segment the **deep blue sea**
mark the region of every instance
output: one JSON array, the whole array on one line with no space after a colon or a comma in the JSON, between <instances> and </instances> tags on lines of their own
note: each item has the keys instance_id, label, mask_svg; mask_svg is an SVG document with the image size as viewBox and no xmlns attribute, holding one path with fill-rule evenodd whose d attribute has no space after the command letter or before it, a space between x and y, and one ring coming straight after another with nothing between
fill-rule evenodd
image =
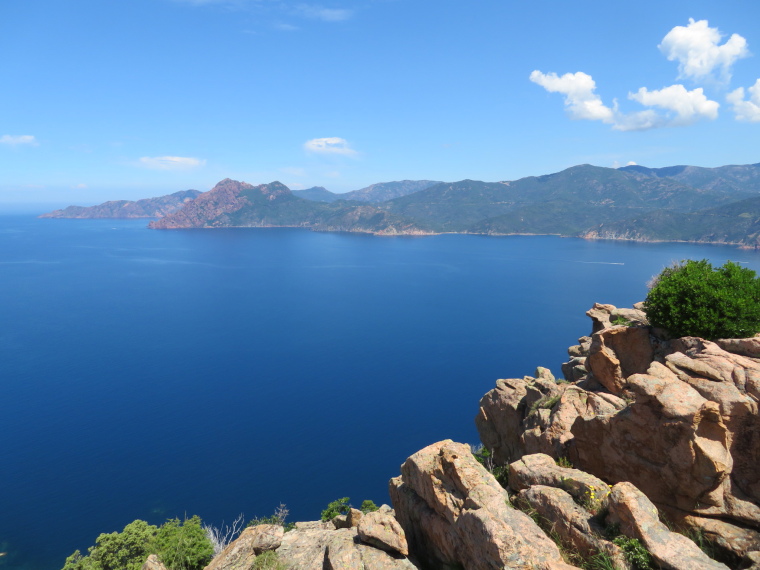
<instances>
[{"instance_id":1,"label":"deep blue sea","mask_svg":"<svg viewBox=\"0 0 760 570\"><path fill-rule=\"evenodd\" d=\"M146 230L146 220L43 220L17 214L0 218L0 553L0 569L58 570L69 553L90 546L99 533L119 530L138 517L154 523L195 513L216 526L243 513L247 519L271 514L281 502L288 505L292 520L315 520L329 501L348 495L356 506L364 499L388 503L387 483L408 455L443 438L477 444L474 420L480 397L500 378L532 374L539 364L559 373L568 348L591 329L585 312L595 301L627 306L645 297L647 280L675 259L706 257L721 265L728 258L760 271L760 254L728 247L591 241L550 237L488 237L461 235L391 238L285 229Z\"/></svg>"}]
</instances>

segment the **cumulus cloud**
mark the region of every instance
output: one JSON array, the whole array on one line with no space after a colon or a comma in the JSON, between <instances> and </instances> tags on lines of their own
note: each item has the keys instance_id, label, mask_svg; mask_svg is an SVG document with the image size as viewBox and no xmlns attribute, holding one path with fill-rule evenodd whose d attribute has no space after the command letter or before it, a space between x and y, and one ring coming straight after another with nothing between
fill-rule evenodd
<instances>
[{"instance_id":1,"label":"cumulus cloud","mask_svg":"<svg viewBox=\"0 0 760 570\"><path fill-rule=\"evenodd\" d=\"M304 143L304 148L309 152L321 154L333 154L349 156L355 156L357 152L351 148L345 139L337 137L328 137L324 138L318 138L312 139Z\"/></svg>"},{"instance_id":2,"label":"cumulus cloud","mask_svg":"<svg viewBox=\"0 0 760 570\"><path fill-rule=\"evenodd\" d=\"M731 104L737 120L751 122L760 122L760 79L758 79L754 85L748 89L749 97L745 101L745 90L741 87L733 91L727 95L726 99Z\"/></svg>"},{"instance_id":3,"label":"cumulus cloud","mask_svg":"<svg viewBox=\"0 0 760 570\"><path fill-rule=\"evenodd\" d=\"M679 84L652 91L642 87L635 93L629 93L628 98L650 108L642 111L626 113L620 112L616 100L612 107L606 106L595 91L596 85L592 77L582 72L570 73L559 76L555 73L545 74L537 70L531 73L530 80L549 91L563 94L565 98L564 102L570 117L574 119L595 120L612 125L613 130L628 131L637 131L663 127L673 127L690 125L702 118L713 119L717 118L719 104L707 98L701 87L690 91ZM665 112L659 112L653 108L657 108Z\"/></svg>"},{"instance_id":4,"label":"cumulus cloud","mask_svg":"<svg viewBox=\"0 0 760 570\"><path fill-rule=\"evenodd\" d=\"M719 70L720 79L727 82L731 76L731 67L737 60L749 56L747 41L741 35L733 34L724 44L718 45L723 36L717 28L710 28L707 20L696 21L690 17L688 26L676 26L663 38L662 43L658 46L662 53L671 61L678 61L679 67L679 77L697 80L712 77L715 70Z\"/></svg>"},{"instance_id":5,"label":"cumulus cloud","mask_svg":"<svg viewBox=\"0 0 760 570\"><path fill-rule=\"evenodd\" d=\"M160 157L141 157L138 163L143 167L156 170L186 170L204 166L206 162L205 160L191 157L162 156Z\"/></svg>"},{"instance_id":6,"label":"cumulus cloud","mask_svg":"<svg viewBox=\"0 0 760 570\"><path fill-rule=\"evenodd\" d=\"M34 136L30 135L6 135L8 134L0 136L0 144L9 145L9 146L26 145L37 146L39 144Z\"/></svg>"},{"instance_id":7,"label":"cumulus cloud","mask_svg":"<svg viewBox=\"0 0 760 570\"><path fill-rule=\"evenodd\" d=\"M562 93L565 97L565 105L571 118L576 119L599 120L605 123L614 123L614 110L605 106L600 98L595 92L596 86L595 82L591 76L583 72L569 73L559 76L552 72L545 74L535 69L530 76L531 81L543 87L550 92Z\"/></svg>"},{"instance_id":8,"label":"cumulus cloud","mask_svg":"<svg viewBox=\"0 0 760 570\"><path fill-rule=\"evenodd\" d=\"M353 15L353 11L346 9L338 9L326 8L319 5L299 4L296 8L296 12L304 17L321 20L327 22L335 22L347 20Z\"/></svg>"},{"instance_id":9,"label":"cumulus cloud","mask_svg":"<svg viewBox=\"0 0 760 570\"><path fill-rule=\"evenodd\" d=\"M662 89L649 91L645 86L641 88L635 93L629 93L628 98L650 107L658 107L669 112L666 116L659 115L665 122L663 126L684 126L692 124L700 119L704 118L713 120L717 118L718 114L719 103L708 99L704 94L703 89L699 88L688 91L683 85L677 84Z\"/></svg>"}]
</instances>

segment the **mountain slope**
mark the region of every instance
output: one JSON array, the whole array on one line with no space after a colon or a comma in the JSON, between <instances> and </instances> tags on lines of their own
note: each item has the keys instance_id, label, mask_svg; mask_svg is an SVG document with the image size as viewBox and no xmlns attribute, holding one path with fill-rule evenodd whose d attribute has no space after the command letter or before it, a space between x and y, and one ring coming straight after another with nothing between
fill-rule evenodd
<instances>
[{"instance_id":1,"label":"mountain slope","mask_svg":"<svg viewBox=\"0 0 760 570\"><path fill-rule=\"evenodd\" d=\"M620 170L640 173L661 178L669 178L694 187L726 194L738 199L760 193L760 163L748 165L732 165L710 168L684 165L660 168L649 168L637 165L623 166Z\"/></svg>"},{"instance_id":2,"label":"mountain slope","mask_svg":"<svg viewBox=\"0 0 760 570\"><path fill-rule=\"evenodd\" d=\"M683 213L661 210L650 212L640 217L607 224L601 224L585 232L583 237L607 239L626 239L644 241L684 241L741 245L745 247L760 247L760 196L729 204L696 212Z\"/></svg>"},{"instance_id":3,"label":"mountain slope","mask_svg":"<svg viewBox=\"0 0 760 570\"><path fill-rule=\"evenodd\" d=\"M98 218L149 218L162 217L175 211L201 194L199 190L185 190L164 196L133 201L122 200L118 201L109 201L98 205L87 207L73 206L40 215L39 218L77 218L81 219Z\"/></svg>"},{"instance_id":4,"label":"mountain slope","mask_svg":"<svg viewBox=\"0 0 760 570\"><path fill-rule=\"evenodd\" d=\"M365 188L338 195L340 199L378 203L409 195L426 189L440 183L439 181L421 180L415 181L409 180L398 181L373 184Z\"/></svg>"},{"instance_id":5,"label":"mountain slope","mask_svg":"<svg viewBox=\"0 0 760 570\"><path fill-rule=\"evenodd\" d=\"M314 187L302 190L290 190L294 196L308 200L320 202L332 202L343 199L341 194L334 193L322 187Z\"/></svg>"}]
</instances>

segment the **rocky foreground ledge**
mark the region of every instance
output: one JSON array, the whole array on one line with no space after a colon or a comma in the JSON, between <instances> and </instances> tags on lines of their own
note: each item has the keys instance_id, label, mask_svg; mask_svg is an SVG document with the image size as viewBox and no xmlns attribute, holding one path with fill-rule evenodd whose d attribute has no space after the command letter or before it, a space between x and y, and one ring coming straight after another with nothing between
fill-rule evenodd
<instances>
[{"instance_id":1,"label":"rocky foreground ledge","mask_svg":"<svg viewBox=\"0 0 760 570\"><path fill-rule=\"evenodd\" d=\"M658 568L679 570L760 569L760 337L711 342L692 337L669 339L665 331L650 328L642 311L597 304L587 313L593 321L593 334L569 349L570 361L563 366L564 380L557 381L548 369L538 368L534 377L501 380L482 398L476 424L488 453L482 465L468 446L448 440L432 444L409 457L401 467L401 475L390 481L391 506L366 515L356 510L327 522L298 523L293 531L270 525L247 528L206 570L250 570L265 552L274 551L280 568L325 570L446 569L480 570L506 568L557 570L576 568ZM648 552L643 559L632 556L631 544L641 544ZM142 570L163 570L152 556Z\"/></svg>"}]
</instances>

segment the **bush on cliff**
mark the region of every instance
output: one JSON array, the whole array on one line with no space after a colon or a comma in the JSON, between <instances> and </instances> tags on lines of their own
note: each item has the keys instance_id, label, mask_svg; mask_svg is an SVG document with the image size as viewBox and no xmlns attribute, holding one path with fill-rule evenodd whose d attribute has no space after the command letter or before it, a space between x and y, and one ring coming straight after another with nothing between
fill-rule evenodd
<instances>
[{"instance_id":1,"label":"bush on cliff","mask_svg":"<svg viewBox=\"0 0 760 570\"><path fill-rule=\"evenodd\" d=\"M88 555L82 556L79 550L66 559L63 570L139 570L150 553L149 547L157 531L157 527L141 520L136 520L125 526L122 532L104 533L97 537L95 546L89 548Z\"/></svg>"},{"instance_id":2,"label":"bush on cliff","mask_svg":"<svg viewBox=\"0 0 760 570\"><path fill-rule=\"evenodd\" d=\"M645 301L645 311L651 324L668 330L674 337L695 336L711 340L719 338L737 338L750 337L760 331L760 281L754 271L729 261L721 267L715 268L706 260L685 260L665 269L656 277Z\"/></svg>"},{"instance_id":3,"label":"bush on cliff","mask_svg":"<svg viewBox=\"0 0 760 570\"><path fill-rule=\"evenodd\" d=\"M96 540L96 545L88 549L88 554L83 556L78 550L66 559L62 570L140 570L149 554L156 554L169 570L200 570L206 566L211 559L213 548L201 526L201 519L195 516L182 522L177 519L170 519L159 528L141 520L136 520L125 526L122 532L103 533Z\"/></svg>"},{"instance_id":4,"label":"bush on cliff","mask_svg":"<svg viewBox=\"0 0 760 570\"><path fill-rule=\"evenodd\" d=\"M169 520L158 529L151 546L153 550L169 570L201 570L211 561L213 554L213 547L201 525L201 519L197 515L183 521L176 518Z\"/></svg>"}]
</instances>

